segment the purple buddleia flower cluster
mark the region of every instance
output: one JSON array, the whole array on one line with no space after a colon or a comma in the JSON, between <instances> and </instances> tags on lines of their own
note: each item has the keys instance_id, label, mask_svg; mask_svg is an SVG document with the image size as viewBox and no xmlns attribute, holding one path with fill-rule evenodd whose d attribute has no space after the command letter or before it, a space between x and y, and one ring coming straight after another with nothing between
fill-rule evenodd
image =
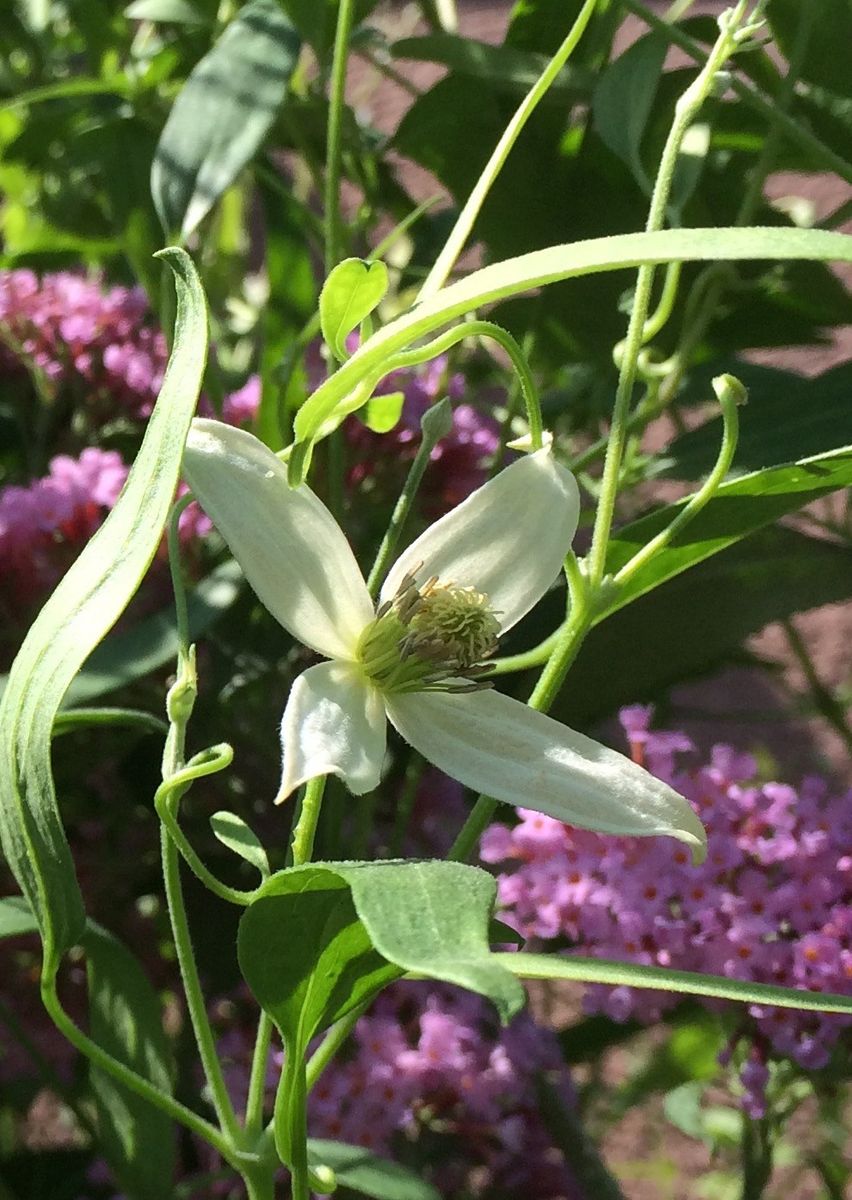
<instances>
[{"instance_id":1,"label":"purple buddleia flower cluster","mask_svg":"<svg viewBox=\"0 0 852 1200\"><path fill-rule=\"evenodd\" d=\"M489 1188L512 1195L525 1191L542 1199L577 1194L564 1157L555 1149L539 1114L536 1081L541 1073L555 1081L562 1105L572 1106L573 1096L554 1036L523 1014L501 1031L492 1010L481 997L457 988L425 983L405 983L386 990L354 1029L355 1052L329 1069L309 1098L309 1129L314 1136L337 1139L391 1156L396 1138L438 1135L453 1140L455 1153L434 1155L444 1163L435 1180L445 1195L458 1195L470 1170L486 1171Z\"/></svg>"},{"instance_id":2,"label":"purple buddleia flower cluster","mask_svg":"<svg viewBox=\"0 0 852 1200\"><path fill-rule=\"evenodd\" d=\"M433 1181L444 1196L466 1195L472 1173L477 1179L476 1195L516 1195L524 1191L540 1200L580 1200L582 1193L540 1116L538 1087L544 1078L562 1110L572 1110L576 1099L554 1035L523 1012L502 1030L493 1010L483 998L456 987L425 982L403 982L388 987L355 1026L351 1047L330 1064L308 1097L309 1135L353 1144L383 1157L435 1163ZM246 1103L253 1031L251 1019L241 1020L244 996L218 1003L213 1016L220 1031L217 1045L229 1091L238 1111ZM283 1061L281 1051L272 1053L266 1079L267 1101L271 1105Z\"/></svg>"},{"instance_id":3,"label":"purple buddleia flower cluster","mask_svg":"<svg viewBox=\"0 0 852 1200\"><path fill-rule=\"evenodd\" d=\"M499 866L499 893L503 918L527 938L566 940L574 954L650 964L796 988L848 994L852 980L852 795L834 792L823 778L806 778L798 789L776 782L758 782L754 759L718 744L703 763L684 734L650 730L650 710L634 706L620 715L634 759L689 798L708 830L709 852L705 864L693 867L687 850L666 838L612 838L575 830L541 814L521 809L518 826L493 825L483 834L482 859ZM849 1018L755 1005L749 1007L753 1037L762 1045L808 1069L823 1067ZM677 994L632 988L589 986L585 1006L622 1022L632 1018L651 1023L679 1002ZM759 1096L765 1063L756 1058L745 1081L746 1090Z\"/></svg>"},{"instance_id":4,"label":"purple buddleia flower cluster","mask_svg":"<svg viewBox=\"0 0 852 1200\"><path fill-rule=\"evenodd\" d=\"M53 386L79 390L88 406L113 415L121 410L137 418L149 414L161 385L167 357L167 345L163 334L148 322L148 303L141 288L105 287L100 278L65 272L46 274L41 278L26 268L0 273L0 370L34 369Z\"/></svg>"}]
</instances>

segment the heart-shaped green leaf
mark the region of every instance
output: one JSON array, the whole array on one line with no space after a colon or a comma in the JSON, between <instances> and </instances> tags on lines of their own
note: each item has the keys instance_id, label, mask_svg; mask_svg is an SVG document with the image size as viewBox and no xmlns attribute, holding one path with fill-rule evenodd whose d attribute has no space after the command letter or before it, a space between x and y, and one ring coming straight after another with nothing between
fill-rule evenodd
<instances>
[{"instance_id":1,"label":"heart-shaped green leaf","mask_svg":"<svg viewBox=\"0 0 852 1200\"><path fill-rule=\"evenodd\" d=\"M350 355L344 343L349 334L358 329L362 321L373 312L384 296L388 287L388 272L382 261L367 262L353 257L340 263L330 273L322 289L319 304L321 326L324 339L337 358L342 361Z\"/></svg>"}]
</instances>

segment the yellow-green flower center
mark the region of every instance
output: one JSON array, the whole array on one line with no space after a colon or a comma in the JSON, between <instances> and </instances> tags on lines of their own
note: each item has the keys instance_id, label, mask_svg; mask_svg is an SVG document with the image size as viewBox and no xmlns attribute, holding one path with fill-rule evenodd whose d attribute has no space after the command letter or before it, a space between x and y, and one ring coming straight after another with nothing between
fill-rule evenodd
<instances>
[{"instance_id":1,"label":"yellow-green flower center","mask_svg":"<svg viewBox=\"0 0 852 1200\"><path fill-rule=\"evenodd\" d=\"M497 649L499 623L487 596L473 588L441 583L435 576L419 588L411 576L406 576L393 600L383 605L358 642L358 657L366 676L385 692L442 691L470 690L489 686L480 679L492 669L486 661Z\"/></svg>"}]
</instances>

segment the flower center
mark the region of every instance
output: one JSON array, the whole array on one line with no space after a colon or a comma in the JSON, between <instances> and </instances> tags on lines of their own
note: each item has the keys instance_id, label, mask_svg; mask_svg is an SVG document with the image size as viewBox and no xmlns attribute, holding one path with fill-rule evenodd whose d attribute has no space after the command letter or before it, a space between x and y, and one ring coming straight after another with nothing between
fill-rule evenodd
<instances>
[{"instance_id":1,"label":"flower center","mask_svg":"<svg viewBox=\"0 0 852 1200\"><path fill-rule=\"evenodd\" d=\"M434 576L419 588L411 575L406 575L395 597L381 606L374 620L364 631L358 645L358 658L367 677L385 692L448 691L453 692L479 689L490 685L481 679L493 668L485 661L496 651L500 624L487 596L474 588L441 582Z\"/></svg>"}]
</instances>

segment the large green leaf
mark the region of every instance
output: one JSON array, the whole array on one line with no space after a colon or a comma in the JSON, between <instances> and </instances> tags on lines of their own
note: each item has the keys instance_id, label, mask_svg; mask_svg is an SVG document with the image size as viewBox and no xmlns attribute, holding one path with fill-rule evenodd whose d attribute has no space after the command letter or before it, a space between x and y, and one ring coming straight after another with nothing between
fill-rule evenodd
<instances>
[{"instance_id":1,"label":"large green leaf","mask_svg":"<svg viewBox=\"0 0 852 1200\"><path fill-rule=\"evenodd\" d=\"M485 267L443 289L376 333L312 395L297 413L295 428L298 440L310 440L361 379L380 376L391 355L424 336L482 306L536 288L581 275L672 261L702 261L764 259L808 259L852 261L852 237L820 230L762 227L737 229L675 229L654 233L635 233L554 246Z\"/></svg>"},{"instance_id":2,"label":"large green leaf","mask_svg":"<svg viewBox=\"0 0 852 1200\"><path fill-rule=\"evenodd\" d=\"M167 236L188 236L253 157L269 129L282 102L299 54L300 38L276 0L249 0L227 27L212 50L196 65L175 101L159 141L151 170L151 194Z\"/></svg>"},{"instance_id":3,"label":"large green leaf","mask_svg":"<svg viewBox=\"0 0 852 1200\"><path fill-rule=\"evenodd\" d=\"M87 958L90 1034L99 1046L167 1094L171 1094L173 1078L172 1054L163 1029L160 1002L133 955L106 931L89 922L84 939ZM174 1130L170 1118L93 1065L89 1075L97 1109L100 1147L129 1200L160 1200L172 1192L175 1161Z\"/></svg>"},{"instance_id":4,"label":"large green leaf","mask_svg":"<svg viewBox=\"0 0 852 1200\"><path fill-rule=\"evenodd\" d=\"M505 1022L524 1005L524 992L503 968L495 966L488 943L489 923L496 895L496 882L486 872L464 864L434 861L395 861L360 863L324 863L285 870L268 879L242 918L238 943L241 970L260 1003L287 1037L304 1046L317 1030L337 1020L404 971L457 984L490 998Z\"/></svg>"},{"instance_id":5,"label":"large green leaf","mask_svg":"<svg viewBox=\"0 0 852 1200\"><path fill-rule=\"evenodd\" d=\"M840 446L852 445L852 365L843 364L815 378L804 378L791 372L738 362L732 369L748 389L748 402L739 412L739 436L734 466L738 472L753 471L829 452ZM722 434L722 420L718 417L678 437L666 450L666 475L682 479L696 479L710 472L717 456Z\"/></svg>"},{"instance_id":6,"label":"large green leaf","mask_svg":"<svg viewBox=\"0 0 852 1200\"><path fill-rule=\"evenodd\" d=\"M722 485L707 505L686 528L658 553L638 569L615 595L612 602L599 619L619 609L664 582L760 529L814 501L852 484L852 451L852 447L756 472ZM687 500L659 510L621 529L608 546L606 572L615 574L653 537L668 526Z\"/></svg>"},{"instance_id":7,"label":"large green leaf","mask_svg":"<svg viewBox=\"0 0 852 1200\"><path fill-rule=\"evenodd\" d=\"M13 664L0 707L0 835L7 860L38 921L49 961L79 939L85 923L83 905L57 806L50 762L50 745L54 718L72 678L127 605L157 550L176 487L184 442L202 379L207 347L207 313L202 289L190 259L182 250L171 250L163 253L176 278L177 300L174 347L159 396L141 448L116 505L42 609Z\"/></svg>"},{"instance_id":8,"label":"large green leaf","mask_svg":"<svg viewBox=\"0 0 852 1200\"><path fill-rule=\"evenodd\" d=\"M360 1147L323 1139L308 1139L308 1162L311 1167L327 1166L333 1168L339 1184L377 1200L440 1200L437 1190L430 1184L399 1164L379 1157Z\"/></svg>"},{"instance_id":9,"label":"large green leaf","mask_svg":"<svg viewBox=\"0 0 852 1200\"><path fill-rule=\"evenodd\" d=\"M551 714L570 725L584 727L617 711L623 704L659 698L674 684L709 672L738 655L745 640L768 624L821 605L847 600L852 572L852 551L844 546L778 526L768 528L706 560L613 614L590 632L552 709Z\"/></svg>"},{"instance_id":10,"label":"large green leaf","mask_svg":"<svg viewBox=\"0 0 852 1200\"><path fill-rule=\"evenodd\" d=\"M496 897L496 882L488 873L460 863L435 861L409 861L335 865L351 887L356 909L378 951L388 960L409 972L459 985L491 999L504 1023L523 1007L525 994L494 960L488 944L489 921Z\"/></svg>"}]
</instances>

